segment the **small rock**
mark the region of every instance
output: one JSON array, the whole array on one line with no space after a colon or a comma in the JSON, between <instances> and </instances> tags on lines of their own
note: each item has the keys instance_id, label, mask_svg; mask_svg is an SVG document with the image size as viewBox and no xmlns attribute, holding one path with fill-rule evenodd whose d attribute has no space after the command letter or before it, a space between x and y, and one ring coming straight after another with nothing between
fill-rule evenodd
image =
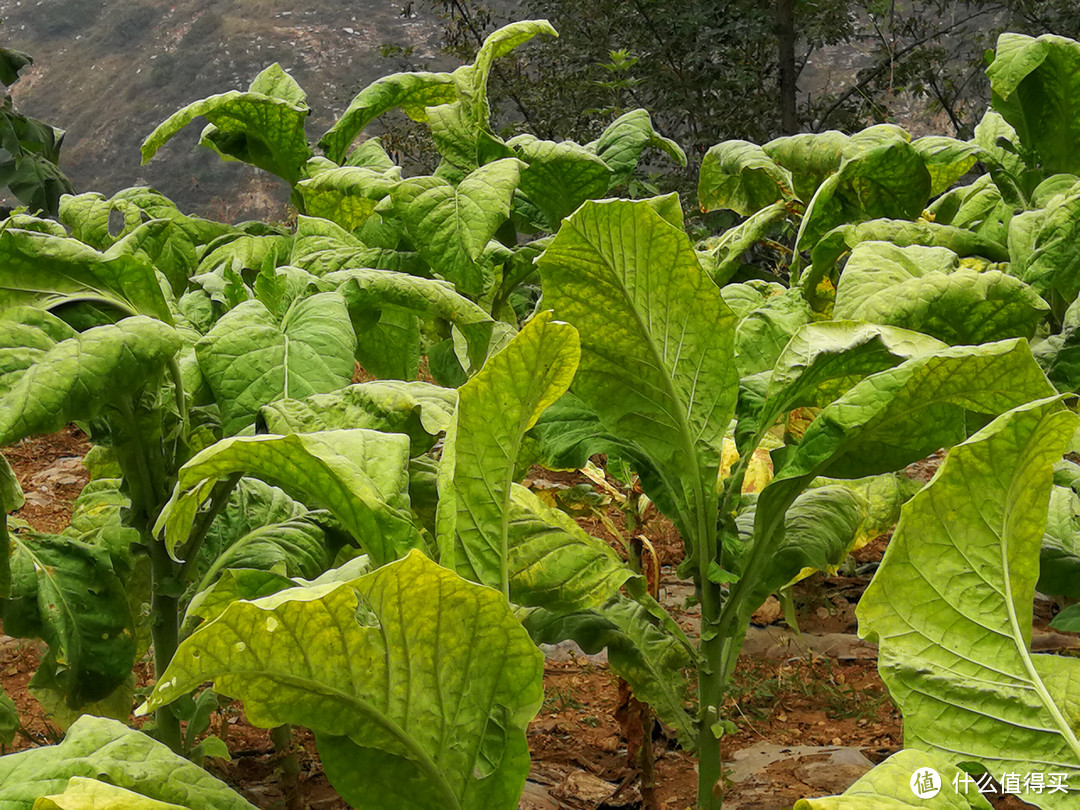
<instances>
[{"instance_id":1,"label":"small rock","mask_svg":"<svg viewBox=\"0 0 1080 810\"><path fill-rule=\"evenodd\" d=\"M588 806L595 806L614 796L617 786L581 770L569 773L564 780L551 789L551 795L563 800L582 803Z\"/></svg>"},{"instance_id":2,"label":"small rock","mask_svg":"<svg viewBox=\"0 0 1080 810\"><path fill-rule=\"evenodd\" d=\"M751 620L753 624L760 626L767 626L772 624L782 617L783 613L782 607L776 597L770 595L766 601L753 613Z\"/></svg>"},{"instance_id":3,"label":"small rock","mask_svg":"<svg viewBox=\"0 0 1080 810\"><path fill-rule=\"evenodd\" d=\"M594 664L607 664L607 650L603 649L594 655L586 654L576 642L568 640L553 644L542 644L538 645L548 661L586 660Z\"/></svg>"},{"instance_id":4,"label":"small rock","mask_svg":"<svg viewBox=\"0 0 1080 810\"><path fill-rule=\"evenodd\" d=\"M784 761L794 761L800 766L810 767L835 768L840 765L861 767L864 772L873 767L873 763L865 757L858 748L833 746L827 747L803 745L799 746L785 746L770 744L761 744L737 751L733 754L731 762L725 765L726 775L735 783L741 782L763 771L772 763ZM844 790L851 783L843 785Z\"/></svg>"},{"instance_id":5,"label":"small rock","mask_svg":"<svg viewBox=\"0 0 1080 810\"><path fill-rule=\"evenodd\" d=\"M531 781L527 781L518 806L520 810L560 810L560 803L549 795L549 788Z\"/></svg>"}]
</instances>

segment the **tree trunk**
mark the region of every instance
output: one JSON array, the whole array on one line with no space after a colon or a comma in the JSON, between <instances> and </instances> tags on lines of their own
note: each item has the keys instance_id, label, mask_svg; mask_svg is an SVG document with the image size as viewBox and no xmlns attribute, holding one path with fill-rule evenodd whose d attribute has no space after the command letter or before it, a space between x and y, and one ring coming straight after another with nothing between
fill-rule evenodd
<instances>
[{"instance_id":1,"label":"tree trunk","mask_svg":"<svg viewBox=\"0 0 1080 810\"><path fill-rule=\"evenodd\" d=\"M794 0L776 0L775 9L779 64L779 89L781 116L781 127L784 134L788 135L795 134L798 130L796 105L797 79L795 61L795 37Z\"/></svg>"}]
</instances>

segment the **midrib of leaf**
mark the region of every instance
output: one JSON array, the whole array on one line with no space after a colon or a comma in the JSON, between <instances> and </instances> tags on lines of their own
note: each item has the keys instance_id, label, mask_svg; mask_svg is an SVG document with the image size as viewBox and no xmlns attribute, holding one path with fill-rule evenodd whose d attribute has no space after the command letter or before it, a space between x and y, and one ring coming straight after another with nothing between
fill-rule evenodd
<instances>
[{"instance_id":1,"label":"midrib of leaf","mask_svg":"<svg viewBox=\"0 0 1080 810\"><path fill-rule=\"evenodd\" d=\"M290 339L287 331L283 330L283 395L287 400L290 396L290 388L289 384L290 380L289 352L290 346Z\"/></svg>"},{"instance_id":2,"label":"midrib of leaf","mask_svg":"<svg viewBox=\"0 0 1080 810\"><path fill-rule=\"evenodd\" d=\"M67 276L62 277L74 281L79 287L93 289L95 294L89 294L67 293L49 289L40 289L26 285L17 287L9 285L0 285L0 290L11 292L16 294L25 293L31 293L46 296L50 296L61 299L54 303L98 303L107 305L115 308L127 316L134 316L139 314L137 310L131 308L125 299L108 295L102 290ZM48 309L51 305L44 307Z\"/></svg>"},{"instance_id":3,"label":"midrib of leaf","mask_svg":"<svg viewBox=\"0 0 1080 810\"><path fill-rule=\"evenodd\" d=\"M285 399L290 398L290 367L289 362L290 338L288 330L291 318L295 310L300 302L307 299L297 298L290 305L282 318L280 329L283 339L283 395Z\"/></svg>"},{"instance_id":4,"label":"midrib of leaf","mask_svg":"<svg viewBox=\"0 0 1080 810\"><path fill-rule=\"evenodd\" d=\"M634 302L624 280L624 276L613 263L607 259L606 253L593 247L600 260L608 269L636 322L639 331L644 337L644 341L663 380L663 390L669 401L678 404L680 400L676 393L671 376L664 362L664 354L655 343L651 332ZM686 406L686 417L677 410L671 415L678 427L679 435L683 443L682 449L686 457L693 465L694 474L692 483L695 493L696 526L699 536L693 539L696 545L701 545L707 532L704 510L704 493L700 468L693 439L687 419L694 402L690 400ZM590 245L594 244L587 234L575 226L583 240ZM623 241L621 232L619 242Z\"/></svg>"},{"instance_id":5,"label":"midrib of leaf","mask_svg":"<svg viewBox=\"0 0 1080 810\"><path fill-rule=\"evenodd\" d=\"M52 584L53 590L63 607L63 612L68 620L68 624L73 627L76 623L72 619L75 613L68 602L62 588L56 586L56 579L53 575L51 568L41 561L28 545L17 539L17 536L13 541L24 549L33 562L35 573L43 573ZM82 646L82 639L80 634L77 632L72 634L76 641L74 645L75 651L81 660ZM63 663L69 663L75 656L69 656L68 661Z\"/></svg>"},{"instance_id":6,"label":"midrib of leaf","mask_svg":"<svg viewBox=\"0 0 1080 810\"><path fill-rule=\"evenodd\" d=\"M512 451L508 458L509 462L506 466L506 472L502 480L504 495L501 503L500 526L501 572L501 590L509 603L509 541L510 507L512 492L514 465L519 454L521 440L528 427L528 423L534 414L523 408L516 429L512 435ZM542 354L538 351L535 356L533 367L534 373L542 370Z\"/></svg>"},{"instance_id":7,"label":"midrib of leaf","mask_svg":"<svg viewBox=\"0 0 1080 810\"><path fill-rule=\"evenodd\" d=\"M384 728L410 752L427 777L435 784L448 802L448 807L460 810L461 805L453 788L445 779L437 766L428 754L401 725L362 698L347 693L318 681L294 675L279 674L256 669L229 669L216 673L215 680L225 675L238 678L248 683L260 678L264 678L302 689L306 692L325 695L354 707L358 714L369 717ZM406 700L406 710L411 701ZM386 666L390 666L389 655Z\"/></svg>"},{"instance_id":8,"label":"midrib of leaf","mask_svg":"<svg viewBox=\"0 0 1080 810\"><path fill-rule=\"evenodd\" d=\"M1005 589L1005 602L1014 645L1038 697L1050 714L1079 763L1080 761L1080 743L1056 703L1050 695L1035 667L1026 644L1022 643L1023 637L1014 605L1011 578L1011 569L1007 553L1008 509L1002 518L1002 525L996 536L1001 538L999 546ZM1015 502L1016 497L1010 497L1009 502Z\"/></svg>"}]
</instances>

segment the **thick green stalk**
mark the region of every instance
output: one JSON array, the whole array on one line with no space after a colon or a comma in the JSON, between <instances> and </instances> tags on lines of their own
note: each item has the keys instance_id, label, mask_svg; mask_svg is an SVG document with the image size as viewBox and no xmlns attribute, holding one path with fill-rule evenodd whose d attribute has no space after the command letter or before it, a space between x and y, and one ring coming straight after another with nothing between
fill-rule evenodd
<instances>
[{"instance_id":1,"label":"thick green stalk","mask_svg":"<svg viewBox=\"0 0 1080 810\"><path fill-rule=\"evenodd\" d=\"M208 506L197 518L188 539L179 550L178 556L182 561L180 576L182 583L186 585L190 571L192 570L199 551L215 519L224 509L232 492L242 477L242 473L235 473L216 483L211 493ZM209 586L213 578L220 569L220 559L212 565L196 590L198 592Z\"/></svg>"},{"instance_id":2,"label":"thick green stalk","mask_svg":"<svg viewBox=\"0 0 1080 810\"><path fill-rule=\"evenodd\" d=\"M697 805L700 810L719 810L722 805L722 768L719 738L714 730L723 701L724 685L721 675L722 638L717 635L716 626L721 614L721 594L719 585L708 578L709 569L718 556L716 529L717 498L714 490L698 485L694 493L696 503L694 512L695 536L693 540L697 558L695 584L701 609L701 658L698 669L699 726L698 747L698 794ZM699 484L705 476L699 474L696 478Z\"/></svg>"},{"instance_id":3,"label":"thick green stalk","mask_svg":"<svg viewBox=\"0 0 1080 810\"><path fill-rule=\"evenodd\" d=\"M722 657L724 648L723 638L716 633L715 626L720 614L720 587L706 576L701 576L698 589L702 613L701 655L703 660L698 671L699 723L698 750L698 810L718 810L722 805L722 789L721 784L722 768L719 737L713 728L719 719L726 683L723 677Z\"/></svg>"},{"instance_id":4,"label":"thick green stalk","mask_svg":"<svg viewBox=\"0 0 1080 810\"><path fill-rule=\"evenodd\" d=\"M179 578L180 566L170 558L162 541L152 541L151 552L152 585L151 608L151 631L154 655L155 677L160 679L174 655L179 645L179 600L176 594ZM182 753L182 739L180 721L167 705L154 712L158 739L177 753Z\"/></svg>"},{"instance_id":5,"label":"thick green stalk","mask_svg":"<svg viewBox=\"0 0 1080 810\"><path fill-rule=\"evenodd\" d=\"M118 461L121 465L131 504L130 523L138 532L151 560L151 636L154 650L155 677L160 677L179 645L179 566L170 559L164 544L153 536L152 528L167 496L161 483L165 477L165 471L160 469L165 459L158 453L156 465L142 434L131 402L122 399L118 406L122 419L115 427L118 435L127 439L116 447ZM155 713L158 738L177 753L183 748L179 719L166 706Z\"/></svg>"},{"instance_id":6,"label":"thick green stalk","mask_svg":"<svg viewBox=\"0 0 1080 810\"><path fill-rule=\"evenodd\" d=\"M716 521L704 522L703 516L698 515L699 535L696 547L698 560L695 582L702 613L701 636L701 659L698 671L699 723L698 755L699 761L698 810L719 810L722 805L721 786L722 768L719 737L712 728L720 719L724 699L731 680L744 635L739 620L744 595L770 557L778 528L782 530L784 514L793 499L805 486L808 480L794 483L770 512L750 552L750 557L740 579L730 590L725 601L719 585L708 578L710 563L721 560L724 534L716 535ZM722 499L710 501L719 508L712 511L733 531L729 518L738 509L742 484L752 453L765 431L763 427L736 464L727 480ZM767 509L771 504L767 500L761 505Z\"/></svg>"},{"instance_id":7,"label":"thick green stalk","mask_svg":"<svg viewBox=\"0 0 1080 810\"><path fill-rule=\"evenodd\" d=\"M791 504L817 474L807 475L775 482L769 487L779 487L770 494L767 486L758 502L758 515L755 521L753 541L746 564L738 581L732 587L716 625L717 637L721 640L720 677L725 686L730 680L745 637L743 619L747 606L756 609L757 605L745 606L746 593L760 578L783 534L785 516Z\"/></svg>"}]
</instances>

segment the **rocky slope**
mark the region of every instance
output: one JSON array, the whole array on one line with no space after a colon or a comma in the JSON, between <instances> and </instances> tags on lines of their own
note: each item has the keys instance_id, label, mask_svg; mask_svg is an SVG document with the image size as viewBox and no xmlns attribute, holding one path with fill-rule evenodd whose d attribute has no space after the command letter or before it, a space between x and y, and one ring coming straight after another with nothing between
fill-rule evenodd
<instances>
[{"instance_id":1,"label":"rocky slope","mask_svg":"<svg viewBox=\"0 0 1080 810\"><path fill-rule=\"evenodd\" d=\"M325 130L359 90L381 75L408 67L453 68L439 49L440 22L430 13L418 13L411 2L327 0L312 4L281 0L0 0L0 43L30 53L36 61L13 90L16 109L68 130L60 163L79 191L96 190L108 194L135 184L153 185L190 211L234 221L257 216L284 216L287 193L272 177L237 163L225 164L207 150L194 148L201 128L196 123L171 142L147 166L139 166L139 145L158 123L185 104L208 95L246 87L259 69L277 61L305 87L312 111L307 130L313 141ZM389 46L411 46L406 55Z\"/></svg>"}]
</instances>

